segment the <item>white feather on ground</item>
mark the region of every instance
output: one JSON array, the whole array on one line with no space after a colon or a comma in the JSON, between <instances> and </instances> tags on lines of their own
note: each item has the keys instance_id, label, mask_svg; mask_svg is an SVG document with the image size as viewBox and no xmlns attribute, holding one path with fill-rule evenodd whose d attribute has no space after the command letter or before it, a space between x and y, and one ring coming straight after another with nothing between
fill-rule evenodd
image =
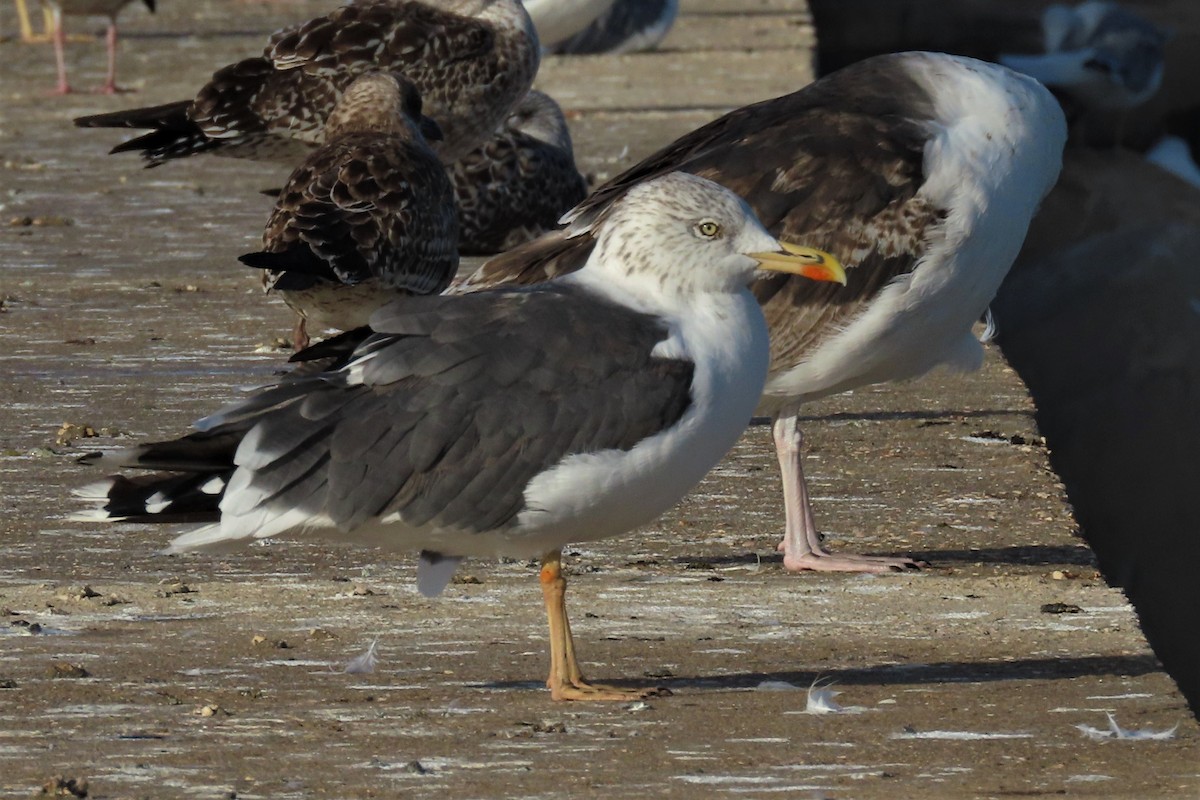
<instances>
[{"instance_id":1,"label":"white feather on ground","mask_svg":"<svg viewBox=\"0 0 1200 800\"><path fill-rule=\"evenodd\" d=\"M1089 738L1095 740L1115 739L1120 740L1165 740L1174 738L1178 724L1168 729L1157 731L1147 728L1138 730L1122 728L1117 722L1112 712L1106 712L1109 728L1104 730L1085 724L1078 724L1073 726Z\"/></svg>"},{"instance_id":2,"label":"white feather on ground","mask_svg":"<svg viewBox=\"0 0 1200 800\"><path fill-rule=\"evenodd\" d=\"M373 673L378 662L377 650L378 638L374 638L365 652L355 657L348 662L342 671L347 674L368 674Z\"/></svg>"}]
</instances>

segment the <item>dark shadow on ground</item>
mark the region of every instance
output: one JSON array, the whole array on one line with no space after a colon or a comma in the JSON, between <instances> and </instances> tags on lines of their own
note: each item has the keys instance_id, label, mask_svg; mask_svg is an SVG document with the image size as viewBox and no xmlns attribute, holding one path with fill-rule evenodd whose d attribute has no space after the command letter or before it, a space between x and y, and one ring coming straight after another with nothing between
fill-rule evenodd
<instances>
[{"instance_id":1,"label":"dark shadow on ground","mask_svg":"<svg viewBox=\"0 0 1200 800\"><path fill-rule=\"evenodd\" d=\"M965 419L1004 417L1028 419L1032 414L1024 411L1015 411L1008 409L983 409L969 410L942 409L934 410L879 411L869 412L839 412L822 415L798 416L800 423L818 421L890 421L913 420L928 421L935 424L941 421L950 422ZM769 426L773 421L768 417L753 417L750 424L757 426Z\"/></svg>"},{"instance_id":2,"label":"dark shadow on ground","mask_svg":"<svg viewBox=\"0 0 1200 800\"><path fill-rule=\"evenodd\" d=\"M1095 555L1086 545L1076 546L1054 546L1044 545L973 549L967 550L932 550L912 552L872 552L871 555L906 556L925 561L934 566L967 563L1058 566L1065 565L1096 567ZM714 569L719 567L760 564L770 567L782 565L782 554L746 552L737 554L704 556L685 556L671 559L676 563L692 569Z\"/></svg>"},{"instance_id":3,"label":"dark shadow on ground","mask_svg":"<svg viewBox=\"0 0 1200 800\"><path fill-rule=\"evenodd\" d=\"M952 682L989 682L1072 679L1088 676L1137 677L1162 671L1162 667L1155 656L1143 655L1088 656L1057 658L1030 658L999 662L946 662L878 665L873 667L815 672L809 671L750 672L711 676L651 676L641 679L610 680L604 675L588 675L591 679L622 687L658 685L673 690L753 689L766 682L785 682L804 689L817 680L842 686L861 685L885 686L938 684ZM498 689L536 688L545 691L545 683L526 681L506 681L477 684L477 688Z\"/></svg>"}]
</instances>

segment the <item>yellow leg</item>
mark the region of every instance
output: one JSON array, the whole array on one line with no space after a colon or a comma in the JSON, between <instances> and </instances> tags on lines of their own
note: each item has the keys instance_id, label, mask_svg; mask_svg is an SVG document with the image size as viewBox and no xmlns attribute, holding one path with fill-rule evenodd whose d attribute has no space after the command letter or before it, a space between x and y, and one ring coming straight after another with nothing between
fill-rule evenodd
<instances>
[{"instance_id":1,"label":"yellow leg","mask_svg":"<svg viewBox=\"0 0 1200 800\"><path fill-rule=\"evenodd\" d=\"M43 30L39 33L34 33L27 6L27 0L14 0L18 17L19 28L21 41L27 43L44 43L52 41L55 26L52 9L42 6L43 18ZM91 41L95 38L89 35L79 34L73 34L67 37L68 41Z\"/></svg>"},{"instance_id":2,"label":"yellow leg","mask_svg":"<svg viewBox=\"0 0 1200 800\"><path fill-rule=\"evenodd\" d=\"M15 0L15 4L21 39L26 42L32 41L33 37L32 29L25 0Z\"/></svg>"},{"instance_id":3,"label":"yellow leg","mask_svg":"<svg viewBox=\"0 0 1200 800\"><path fill-rule=\"evenodd\" d=\"M550 641L550 673L547 682L553 700L608 700L625 701L641 699L655 695L669 694L668 690L657 688L627 690L588 683L583 677L577 661L565 603L566 581L561 569L561 551L556 550L544 555L539 576L548 618Z\"/></svg>"}]
</instances>

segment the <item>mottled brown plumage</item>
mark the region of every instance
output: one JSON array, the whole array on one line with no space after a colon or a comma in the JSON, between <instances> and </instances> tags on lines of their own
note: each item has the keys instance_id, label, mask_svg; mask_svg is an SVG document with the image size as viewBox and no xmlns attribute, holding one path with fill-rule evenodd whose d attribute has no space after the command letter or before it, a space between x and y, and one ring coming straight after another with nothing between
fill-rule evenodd
<instances>
[{"instance_id":1,"label":"mottled brown plumage","mask_svg":"<svg viewBox=\"0 0 1200 800\"><path fill-rule=\"evenodd\" d=\"M457 220L449 178L420 132L421 104L415 88L405 78L377 72L356 79L328 119L328 143L317 149L294 171L278 199L263 235L263 251L241 257L246 264L267 269L267 286L278 291L301 316L319 326L346 329L365 325L371 312L400 293L431 294L446 288L457 269Z\"/></svg>"},{"instance_id":2,"label":"mottled brown plumage","mask_svg":"<svg viewBox=\"0 0 1200 800\"><path fill-rule=\"evenodd\" d=\"M915 197L922 179L923 152L928 132L919 117L933 114L927 98L900 116L901 105L926 94L906 75L879 63L855 71L852 91L841 81L822 81L789 95L744 107L686 135L599 187L574 213L579 218L596 215L635 184L669 171L684 170L721 183L746 199L765 226L780 238L829 251L847 268L847 287L786 276L765 277L753 286L772 331L772 371L786 368L858 313L890 279L911 270L923 249L924 228L935 225L944 212ZM566 240L559 232L489 261L467 283L478 286L506 283L534 283L580 268L592 247L591 237L581 236Z\"/></svg>"},{"instance_id":3,"label":"mottled brown plumage","mask_svg":"<svg viewBox=\"0 0 1200 800\"><path fill-rule=\"evenodd\" d=\"M541 92L531 91L517 105L504 123L483 145L448 167L454 185L460 220L460 252L467 254L489 254L502 252L532 239L554 228L562 215L585 198L588 185L575 166L569 131L560 108L554 100Z\"/></svg>"},{"instance_id":4,"label":"mottled brown plumage","mask_svg":"<svg viewBox=\"0 0 1200 800\"><path fill-rule=\"evenodd\" d=\"M76 124L85 127L153 127L152 132L119 146L113 152L139 150L151 166L207 149L226 156L279 160L293 165L301 153L325 141L324 121L349 83L366 71L385 70L404 73L421 91L426 113L440 124L445 138L434 149L447 164L476 148L502 121L513 104L527 91L536 73L540 54L535 32L519 0L359 0L320 18L274 33L261 57L246 59L217 71L189 105L162 105L157 116L149 108L78 118Z\"/></svg>"}]
</instances>

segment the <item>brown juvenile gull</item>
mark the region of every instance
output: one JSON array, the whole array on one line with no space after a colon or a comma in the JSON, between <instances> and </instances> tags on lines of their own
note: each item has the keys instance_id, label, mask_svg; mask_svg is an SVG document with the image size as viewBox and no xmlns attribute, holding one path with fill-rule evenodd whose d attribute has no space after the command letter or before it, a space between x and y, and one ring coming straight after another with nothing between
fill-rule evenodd
<instances>
[{"instance_id":1,"label":"brown juvenile gull","mask_svg":"<svg viewBox=\"0 0 1200 800\"><path fill-rule=\"evenodd\" d=\"M419 294L439 293L448 286L458 268L458 225L452 186L445 170L421 132L434 127L421 113L421 100L414 86L403 76L370 72L351 83L325 124L327 143L311 153L290 177L264 230L262 251L241 256L242 263L266 270L264 284L280 294L300 317L294 339L298 350L307 345L307 321L319 328L332 327L343 331L366 325L370 314L400 292Z\"/></svg>"},{"instance_id":2,"label":"brown juvenile gull","mask_svg":"<svg viewBox=\"0 0 1200 800\"><path fill-rule=\"evenodd\" d=\"M786 519L783 562L789 570L884 571L918 566L912 559L827 554L813 520L801 463L802 438L796 421L803 402L874 383L914 378L941 364L969 370L982 362L982 348L971 332L1016 256L1036 207L1058 176L1066 133L1064 116L1051 94L1035 80L993 64L945 54L907 53L879 56L840 70L792 94L741 108L683 137L601 187L565 219L577 224L597 216L638 183L668 171L683 170L715 180L742 195L774 235L827 249L846 266L850 284L843 290L785 277L767 277L754 284L771 331L772 364L759 412L771 415L783 482ZM586 259L594 241L567 228L493 259L467 282L467 288L512 282L532 283L573 270Z\"/></svg>"},{"instance_id":3,"label":"brown juvenile gull","mask_svg":"<svg viewBox=\"0 0 1200 800\"><path fill-rule=\"evenodd\" d=\"M105 82L99 91L108 94L116 93L123 90L118 88L115 81L117 34L116 18L120 11L134 0L43 0L52 11L52 37L55 49L57 69L57 81L56 94L66 94L72 91L68 82L64 51L66 36L62 18L64 15L81 16L104 16L108 18L107 34L106 38L108 63ZM152 13L155 9L155 0L142 0Z\"/></svg>"},{"instance_id":4,"label":"brown juvenile gull","mask_svg":"<svg viewBox=\"0 0 1200 800\"><path fill-rule=\"evenodd\" d=\"M460 220L459 251L466 254L495 254L530 240L555 227L560 217L584 199L587 193L587 184L576 168L569 131L561 110L555 101L543 93L531 90L514 108L505 123L482 146L447 168L453 181Z\"/></svg>"},{"instance_id":5,"label":"brown juvenile gull","mask_svg":"<svg viewBox=\"0 0 1200 800\"><path fill-rule=\"evenodd\" d=\"M79 491L102 506L84 518L211 522L172 541L169 553L246 542L288 532L398 550L419 550L418 587L426 596L441 593L462 557L542 557L541 580L550 629L551 668L548 684L554 699L622 700L647 693L589 685L580 674L565 608L561 550L565 544L615 536L652 520L685 495L738 439L758 401L768 364L767 328L748 285L760 268L844 281L842 268L821 252L779 244L736 195L702 178L677 172L644 183L567 233L590 238L596 245L582 270L535 287L503 287L489 292L399 298L372 315L371 330L343 335L296 358L339 357L336 369L299 372L197 423L198 431L181 439L85 457L104 465L169 471L136 477L117 476Z\"/></svg>"},{"instance_id":6,"label":"brown juvenile gull","mask_svg":"<svg viewBox=\"0 0 1200 800\"><path fill-rule=\"evenodd\" d=\"M358 0L327 15L273 34L262 56L244 60L218 70L193 100L78 118L77 126L147 128L150 132L115 147L112 152L139 151L150 166L205 150L227 156L281 161L292 167L325 140L323 124L343 91L358 76L369 71L401 72L418 87L427 114L439 124L444 138L433 146L443 163L451 163L480 145L503 121L514 104L529 89L541 58L535 31L519 0Z\"/></svg>"}]
</instances>

